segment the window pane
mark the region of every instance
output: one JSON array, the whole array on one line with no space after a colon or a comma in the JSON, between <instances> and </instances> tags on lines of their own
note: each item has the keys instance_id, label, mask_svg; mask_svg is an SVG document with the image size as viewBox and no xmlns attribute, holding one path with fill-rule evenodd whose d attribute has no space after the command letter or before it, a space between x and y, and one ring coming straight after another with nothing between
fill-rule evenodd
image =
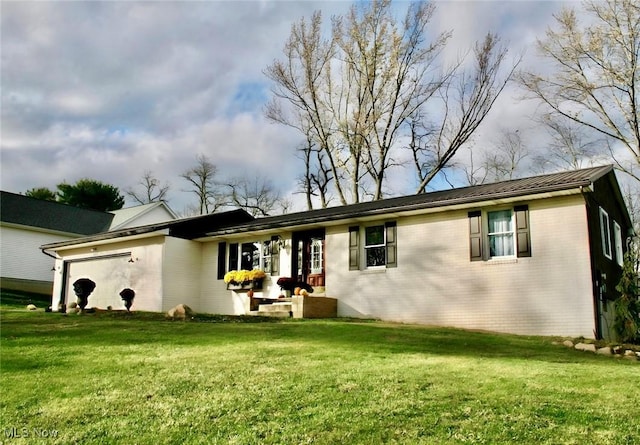
<instances>
[{"instance_id":1,"label":"window pane","mask_svg":"<svg viewBox=\"0 0 640 445\"><path fill-rule=\"evenodd\" d=\"M256 269L260 268L260 243L243 243L241 247L241 269L249 270Z\"/></svg>"},{"instance_id":2,"label":"window pane","mask_svg":"<svg viewBox=\"0 0 640 445\"><path fill-rule=\"evenodd\" d=\"M384 244L384 226L375 226L373 227L369 227L365 228L365 245L368 246L376 245L380 245Z\"/></svg>"},{"instance_id":3,"label":"window pane","mask_svg":"<svg viewBox=\"0 0 640 445\"><path fill-rule=\"evenodd\" d=\"M614 237L615 243L616 259L617 263L621 266L623 265L623 254L622 235L621 228L618 223L614 221Z\"/></svg>"},{"instance_id":4,"label":"window pane","mask_svg":"<svg viewBox=\"0 0 640 445\"><path fill-rule=\"evenodd\" d=\"M512 231L512 225L511 210L503 210L505 211L489 212L488 215L488 222L489 226L488 229L489 233L503 233Z\"/></svg>"},{"instance_id":5,"label":"window pane","mask_svg":"<svg viewBox=\"0 0 640 445\"><path fill-rule=\"evenodd\" d=\"M385 266L385 253L386 247L373 247L366 249L366 262L367 267L380 266Z\"/></svg>"},{"instance_id":6,"label":"window pane","mask_svg":"<svg viewBox=\"0 0 640 445\"><path fill-rule=\"evenodd\" d=\"M610 233L609 218L607 213L602 209L600 209L601 225L601 231L603 247L603 252L607 258L611 258L611 250Z\"/></svg>"},{"instance_id":7,"label":"window pane","mask_svg":"<svg viewBox=\"0 0 640 445\"><path fill-rule=\"evenodd\" d=\"M264 241L262 244L262 257L263 255L262 262L263 265L261 269L267 273L271 273L272 272L271 265L271 241Z\"/></svg>"},{"instance_id":8,"label":"window pane","mask_svg":"<svg viewBox=\"0 0 640 445\"><path fill-rule=\"evenodd\" d=\"M508 234L504 235L489 235L490 256L509 256L514 255L514 247L513 234Z\"/></svg>"},{"instance_id":9,"label":"window pane","mask_svg":"<svg viewBox=\"0 0 640 445\"><path fill-rule=\"evenodd\" d=\"M312 239L311 244L311 274L318 274L322 273L322 239Z\"/></svg>"},{"instance_id":10,"label":"window pane","mask_svg":"<svg viewBox=\"0 0 640 445\"><path fill-rule=\"evenodd\" d=\"M514 238L512 218L512 214L511 210L488 212L488 225L489 253L490 257L510 256L514 255Z\"/></svg>"}]
</instances>

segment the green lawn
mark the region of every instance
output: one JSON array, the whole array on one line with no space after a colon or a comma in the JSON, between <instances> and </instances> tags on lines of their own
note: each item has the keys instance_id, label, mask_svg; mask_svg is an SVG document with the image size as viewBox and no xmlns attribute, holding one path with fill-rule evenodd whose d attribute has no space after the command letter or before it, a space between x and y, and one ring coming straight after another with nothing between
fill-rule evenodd
<instances>
[{"instance_id":1,"label":"green lawn","mask_svg":"<svg viewBox=\"0 0 640 445\"><path fill-rule=\"evenodd\" d=\"M552 344L550 338L501 335L447 329L350 320L261 322L250 323L234 318L204 317L194 322L168 322L157 314L133 314L113 313L74 315L26 311L21 307L1 306L0 443L119 444L369 444L394 443L457 444L461 443L640 444L640 363L576 351Z\"/></svg>"}]
</instances>

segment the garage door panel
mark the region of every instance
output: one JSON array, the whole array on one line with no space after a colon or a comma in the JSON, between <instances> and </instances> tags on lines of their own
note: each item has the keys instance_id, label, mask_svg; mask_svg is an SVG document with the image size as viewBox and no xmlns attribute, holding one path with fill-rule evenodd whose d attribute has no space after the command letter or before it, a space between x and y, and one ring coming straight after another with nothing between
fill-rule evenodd
<instances>
[{"instance_id":1,"label":"garage door panel","mask_svg":"<svg viewBox=\"0 0 640 445\"><path fill-rule=\"evenodd\" d=\"M80 278L87 278L92 280L96 285L95 289L88 298L88 307L106 308L110 306L114 309L125 309L124 305L119 295L120 291L125 288L132 287L132 263L129 262L129 256L120 256L115 258L93 259L84 261L74 262L69 265L66 293L67 297L67 304L77 300L73 288L73 283Z\"/></svg>"}]
</instances>

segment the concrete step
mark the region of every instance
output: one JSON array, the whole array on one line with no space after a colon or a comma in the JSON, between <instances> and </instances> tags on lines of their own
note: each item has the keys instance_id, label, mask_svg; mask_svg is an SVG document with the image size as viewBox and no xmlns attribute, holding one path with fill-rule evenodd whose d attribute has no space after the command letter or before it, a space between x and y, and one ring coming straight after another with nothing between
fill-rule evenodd
<instances>
[{"instance_id":1,"label":"concrete step","mask_svg":"<svg viewBox=\"0 0 640 445\"><path fill-rule=\"evenodd\" d=\"M290 313L286 311L275 312L273 311L268 312L262 311L258 311L257 310L256 315L265 317L282 318L288 318L290 317Z\"/></svg>"},{"instance_id":2,"label":"concrete step","mask_svg":"<svg viewBox=\"0 0 640 445\"><path fill-rule=\"evenodd\" d=\"M261 312L285 312L287 313L292 310L292 302L277 302L279 303L265 304L260 304L258 310Z\"/></svg>"}]
</instances>

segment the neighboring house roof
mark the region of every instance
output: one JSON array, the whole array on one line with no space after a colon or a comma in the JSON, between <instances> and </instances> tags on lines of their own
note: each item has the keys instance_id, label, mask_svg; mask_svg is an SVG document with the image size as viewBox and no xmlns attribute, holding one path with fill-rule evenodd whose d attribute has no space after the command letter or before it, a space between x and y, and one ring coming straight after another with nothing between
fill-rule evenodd
<instances>
[{"instance_id":1,"label":"neighboring house roof","mask_svg":"<svg viewBox=\"0 0 640 445\"><path fill-rule=\"evenodd\" d=\"M164 231L169 235L179 238L192 239L204 236L209 231L213 229L221 229L234 226L245 223L254 219L250 214L243 210L234 210L225 212L211 214L158 223L106 232L78 239L52 243L41 246L43 250L54 249L60 247L88 242L92 242L131 236L141 235Z\"/></svg>"},{"instance_id":2,"label":"neighboring house roof","mask_svg":"<svg viewBox=\"0 0 640 445\"><path fill-rule=\"evenodd\" d=\"M173 211L164 201L160 201L112 211L111 212L114 216L109 229L112 230L117 230L126 227L130 227L135 224L135 220L140 218L142 216L155 210L162 209L168 214L167 222L169 220L175 220L179 218L177 216Z\"/></svg>"},{"instance_id":3,"label":"neighboring house roof","mask_svg":"<svg viewBox=\"0 0 640 445\"><path fill-rule=\"evenodd\" d=\"M475 203L577 189L590 186L599 179L613 172L613 166L602 166L566 172L550 174L480 185L433 192L328 208L255 219L245 212L240 210L196 217L112 232L81 239L47 245L42 247L50 248L146 233L167 229L170 235L187 239L194 239L209 236L291 227L372 216Z\"/></svg>"},{"instance_id":4,"label":"neighboring house roof","mask_svg":"<svg viewBox=\"0 0 640 445\"><path fill-rule=\"evenodd\" d=\"M0 220L4 223L36 228L69 234L89 235L108 230L113 219L113 214L61 204L56 202L37 199L0 190Z\"/></svg>"}]
</instances>

